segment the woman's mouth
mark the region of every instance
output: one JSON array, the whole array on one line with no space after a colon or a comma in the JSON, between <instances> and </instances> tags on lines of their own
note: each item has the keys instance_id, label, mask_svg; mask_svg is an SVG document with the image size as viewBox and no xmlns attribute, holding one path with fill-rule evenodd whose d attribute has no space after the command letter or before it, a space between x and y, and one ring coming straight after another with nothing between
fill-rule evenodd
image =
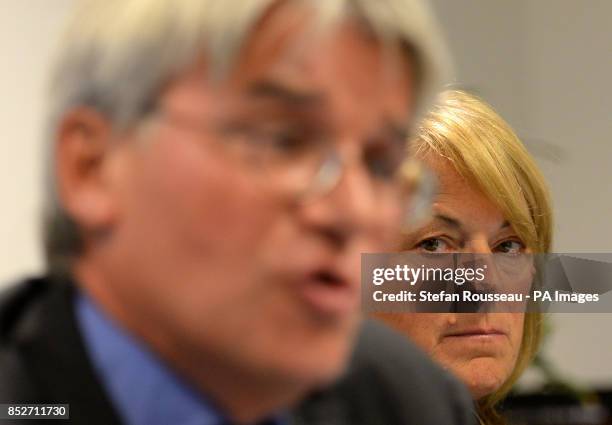
<instances>
[{"instance_id":1,"label":"woman's mouth","mask_svg":"<svg viewBox=\"0 0 612 425\"><path fill-rule=\"evenodd\" d=\"M495 328L480 328L476 327L474 328L469 328L452 331L446 334L444 338L460 339L465 341L470 339L482 341L492 341L501 338L507 338L507 333L499 329Z\"/></svg>"}]
</instances>

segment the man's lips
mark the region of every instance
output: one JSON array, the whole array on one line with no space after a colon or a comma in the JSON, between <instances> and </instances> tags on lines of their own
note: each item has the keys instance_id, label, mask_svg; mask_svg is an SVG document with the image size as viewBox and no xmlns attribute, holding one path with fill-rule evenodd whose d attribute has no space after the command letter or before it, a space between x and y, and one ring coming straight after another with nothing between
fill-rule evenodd
<instances>
[{"instance_id":1,"label":"man's lips","mask_svg":"<svg viewBox=\"0 0 612 425\"><path fill-rule=\"evenodd\" d=\"M337 318L355 313L358 309L359 305L359 296L358 285L353 282L349 278L332 268L319 268L303 274L297 285L298 293L301 299L312 309L318 314L324 316Z\"/></svg>"}]
</instances>

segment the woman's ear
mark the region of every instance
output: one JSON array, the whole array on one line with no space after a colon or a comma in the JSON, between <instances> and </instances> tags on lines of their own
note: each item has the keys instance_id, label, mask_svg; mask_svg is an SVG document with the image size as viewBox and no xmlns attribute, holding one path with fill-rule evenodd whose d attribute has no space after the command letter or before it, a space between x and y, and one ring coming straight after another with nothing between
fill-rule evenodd
<instances>
[{"instance_id":1,"label":"woman's ear","mask_svg":"<svg viewBox=\"0 0 612 425\"><path fill-rule=\"evenodd\" d=\"M72 110L63 117L58 130L55 148L55 171L59 201L70 217L76 222L80 229L86 233L105 231L111 226L114 218L114 202L108 180L105 176L105 167L107 167L112 150L113 134L112 127L108 119L98 112L90 108L83 107Z\"/></svg>"}]
</instances>

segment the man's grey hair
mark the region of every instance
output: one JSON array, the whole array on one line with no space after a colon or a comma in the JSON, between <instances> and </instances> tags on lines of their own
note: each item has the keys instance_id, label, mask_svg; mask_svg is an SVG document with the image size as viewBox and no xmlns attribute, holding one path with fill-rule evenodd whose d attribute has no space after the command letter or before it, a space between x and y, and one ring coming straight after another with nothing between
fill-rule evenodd
<instances>
[{"instance_id":1,"label":"man's grey hair","mask_svg":"<svg viewBox=\"0 0 612 425\"><path fill-rule=\"evenodd\" d=\"M82 240L76 224L62 207L56 188L54 149L59 122L70 109L84 106L93 108L105 116L117 131L125 130L142 120L156 100L163 85L204 54L211 74L221 76L228 71L254 26L270 8L283 1L296 2L300 0L183 0L86 0L80 2L66 33L51 81L46 164L47 189L44 210L43 234L48 268L51 274L67 272L71 261L82 251ZM409 48L419 76L417 106L421 111L427 107L444 81L448 67L446 50L440 34L426 6L420 0L301 0L315 11L320 22L336 23L347 17L355 17L378 37Z\"/></svg>"}]
</instances>

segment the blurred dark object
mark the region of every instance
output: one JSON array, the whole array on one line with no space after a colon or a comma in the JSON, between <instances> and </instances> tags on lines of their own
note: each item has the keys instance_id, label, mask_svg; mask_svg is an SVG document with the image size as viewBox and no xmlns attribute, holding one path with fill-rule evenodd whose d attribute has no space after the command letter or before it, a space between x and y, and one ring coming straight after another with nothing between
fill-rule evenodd
<instances>
[{"instance_id":1,"label":"blurred dark object","mask_svg":"<svg viewBox=\"0 0 612 425\"><path fill-rule=\"evenodd\" d=\"M527 393L521 393L511 392L500 408L503 415L507 420L508 425L612 425L612 389L605 389L597 390L580 385L567 377L541 350L536 356L531 366L533 370L537 371L543 379L544 383L537 392ZM554 330L553 325L547 316L543 324L543 343L545 344Z\"/></svg>"},{"instance_id":2,"label":"blurred dark object","mask_svg":"<svg viewBox=\"0 0 612 425\"><path fill-rule=\"evenodd\" d=\"M500 409L510 425L612 425L612 389L590 392L588 397L578 397L571 392L562 391L547 391L531 394L511 394L505 401Z\"/></svg>"}]
</instances>

